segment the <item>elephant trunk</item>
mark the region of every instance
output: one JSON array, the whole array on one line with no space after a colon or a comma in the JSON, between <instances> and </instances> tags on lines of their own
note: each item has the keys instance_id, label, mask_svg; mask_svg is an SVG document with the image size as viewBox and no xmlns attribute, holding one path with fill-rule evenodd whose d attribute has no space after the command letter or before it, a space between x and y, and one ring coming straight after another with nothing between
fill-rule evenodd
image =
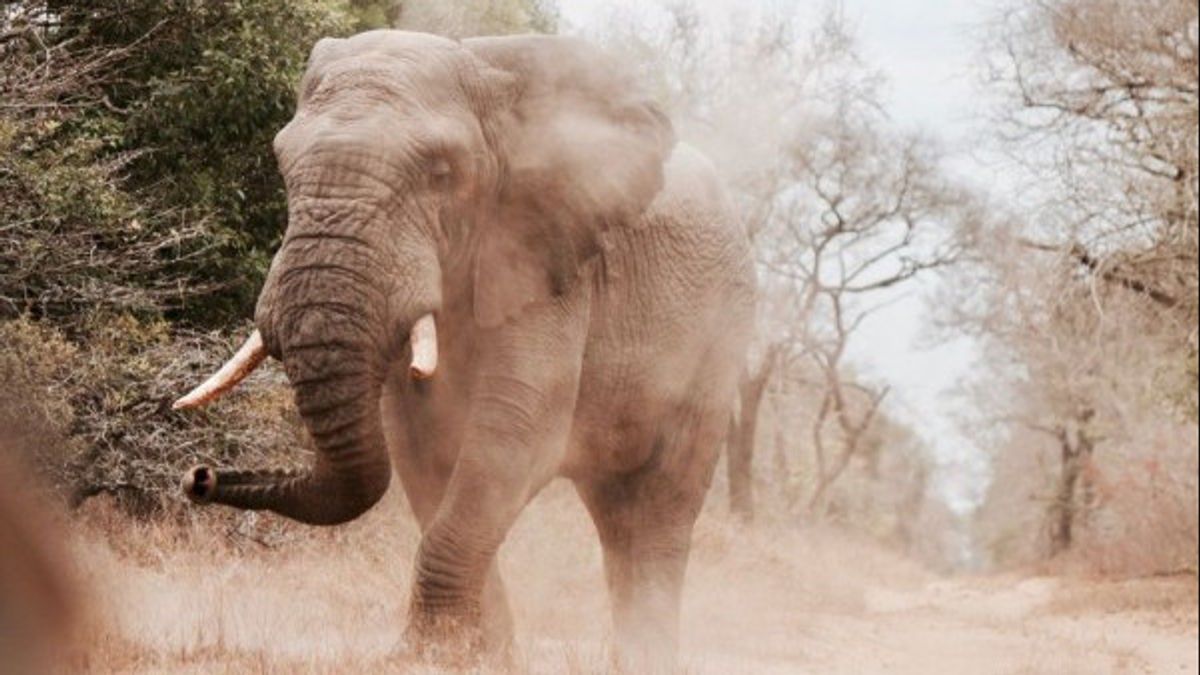
<instances>
[{"instance_id":1,"label":"elephant trunk","mask_svg":"<svg viewBox=\"0 0 1200 675\"><path fill-rule=\"evenodd\" d=\"M266 349L281 360L292 387L297 407L315 448L315 459L310 469L295 471L242 471L195 467L183 479L184 492L195 502L223 504L243 509L266 509L307 524L332 525L353 520L374 505L387 490L391 473L381 421L380 402L383 379L392 353L401 347L387 308L385 287L375 281L389 276L372 272L387 263L373 246L343 242L344 237L314 229L303 211L298 213L266 282L257 319Z\"/></svg>"},{"instance_id":2,"label":"elephant trunk","mask_svg":"<svg viewBox=\"0 0 1200 675\"><path fill-rule=\"evenodd\" d=\"M432 377L437 367L437 338L432 313L439 305L437 251L420 228L397 228L393 220L398 211L380 206L392 198L367 199L354 192L354 197L316 193L371 175L380 167L353 159L333 161L318 153L304 172L298 169L289 180L289 228L266 280L256 315L263 351L281 360L292 387L298 409L317 452L311 469L298 471L242 471L195 467L184 476L183 489L192 501L218 503L244 509L266 509L308 524L329 525L351 521L375 504L388 488L391 472L381 420L380 401L385 374L408 334L412 351L410 373L415 378ZM228 378L220 378L201 393L224 390Z\"/></svg>"},{"instance_id":3,"label":"elephant trunk","mask_svg":"<svg viewBox=\"0 0 1200 675\"><path fill-rule=\"evenodd\" d=\"M244 509L269 510L310 525L333 525L353 520L374 505L388 489L391 471L382 430L379 407L381 384L377 371L352 350L329 348L289 354L285 351L284 364L294 387L297 405L317 451L312 469L296 471L252 470L217 470L203 466L192 468L184 477L183 488L188 497L200 503L217 503Z\"/></svg>"}]
</instances>

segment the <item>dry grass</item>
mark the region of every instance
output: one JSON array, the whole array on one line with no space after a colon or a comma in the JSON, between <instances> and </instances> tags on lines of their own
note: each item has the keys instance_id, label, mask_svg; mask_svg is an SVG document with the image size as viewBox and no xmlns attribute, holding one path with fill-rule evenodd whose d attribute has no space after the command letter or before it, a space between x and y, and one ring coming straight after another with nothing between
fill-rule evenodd
<instances>
[{"instance_id":1,"label":"dry grass","mask_svg":"<svg viewBox=\"0 0 1200 675\"><path fill-rule=\"evenodd\" d=\"M1194 651L1195 616L1169 625L1148 623L1138 618L1173 610L1178 579L1089 593L1085 582L991 577L937 580L910 562L866 541L822 529L743 528L732 525L719 506L711 506L698 523L685 596L681 669L689 673L918 672L966 668L981 672L1099 672L1179 663L1188 671ZM138 524L96 499L67 528L88 615L70 663L75 671L132 673L437 672L408 658L400 641L418 532L397 490L364 518L340 529L310 529L269 517L210 517L211 509L182 524ZM608 614L599 547L591 524L568 484L557 483L531 504L509 537L501 557L517 620L519 651L511 666L520 673L594 673L607 671Z\"/></svg>"},{"instance_id":2,"label":"dry grass","mask_svg":"<svg viewBox=\"0 0 1200 675\"><path fill-rule=\"evenodd\" d=\"M1106 581L1102 580L1078 581L1071 583L1053 598L1046 608L1047 612L1063 615L1094 614L1126 614L1137 613L1162 618L1173 618L1183 621L1195 621L1200 594L1196 574L1181 574L1163 577Z\"/></svg>"},{"instance_id":3,"label":"dry grass","mask_svg":"<svg viewBox=\"0 0 1200 675\"><path fill-rule=\"evenodd\" d=\"M340 529L312 530L263 515L227 521L205 518L179 525L135 524L98 499L90 503L69 535L92 618L75 661L86 669L145 672L186 669L198 672L290 671L298 668L315 672L405 670L416 668L404 655L400 637L418 531L399 495L393 493L382 505L357 522ZM889 569L886 583L917 589L926 577L917 567L865 542L831 544L831 533L790 534L740 531L718 516L706 516L698 525L684 613L684 664L687 671L758 672L751 664L799 658L812 611L856 614L864 609L862 579ZM511 534L503 552L502 565L512 597L520 647L515 666L525 672L595 672L606 667L608 611L600 548L588 517L568 484L554 485L531 505Z\"/></svg>"}]
</instances>

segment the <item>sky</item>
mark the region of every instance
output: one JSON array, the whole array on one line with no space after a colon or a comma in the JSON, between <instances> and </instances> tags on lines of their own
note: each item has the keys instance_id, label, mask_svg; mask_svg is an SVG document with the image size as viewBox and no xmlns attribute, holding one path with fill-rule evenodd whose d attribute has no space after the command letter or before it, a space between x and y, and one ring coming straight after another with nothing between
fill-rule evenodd
<instances>
[{"instance_id":1,"label":"sky","mask_svg":"<svg viewBox=\"0 0 1200 675\"><path fill-rule=\"evenodd\" d=\"M885 106L893 122L902 129L921 132L941 145L947 152L946 172L955 179L982 189L1002 179L975 150L982 142L980 116L986 103L980 96L977 75L980 51L976 43L981 24L996 12L996 0L842 0L845 15L855 27L861 53L869 64L887 76ZM959 429L957 421L967 403L957 395L959 385L970 378L970 369L979 361L978 345L965 338L935 340L929 328L936 310L932 304L941 280L927 277L886 300L889 304L868 320L851 348L851 358L860 373L893 386L887 404L889 413L908 423L926 442L937 461L933 488L956 513L965 514L980 502L987 484L988 466L984 450ZM560 0L559 7L567 29L585 35L613 11L633 12L647 0ZM778 0L696 0L704 11L720 15L754 5L791 6ZM816 0L793 0L801 15L816 15L826 3Z\"/></svg>"},{"instance_id":2,"label":"sky","mask_svg":"<svg viewBox=\"0 0 1200 675\"><path fill-rule=\"evenodd\" d=\"M952 177L982 189L1003 179L976 151L983 140L981 117L985 103L979 92L978 64L981 56L977 41L981 26L995 11L995 3L975 1L887 0L849 0L846 9L857 19L865 58L885 71L889 78L889 112L897 123L930 135L944 145L949 157L946 169ZM963 512L979 504L987 485L988 465L984 449L963 433L956 419L966 403L959 397L959 386L979 360L978 345L965 337L930 347L926 328L935 309L931 305L939 280L923 283L907 302L897 302L864 328L863 345L883 349L878 360L860 350L856 355L903 393L901 416L916 425L941 462L937 476L938 487L953 509Z\"/></svg>"},{"instance_id":3,"label":"sky","mask_svg":"<svg viewBox=\"0 0 1200 675\"><path fill-rule=\"evenodd\" d=\"M897 124L930 135L945 148L950 157L945 168L952 177L982 189L999 177L974 151L983 139L979 114L983 113L977 74L980 51L975 42L981 25L995 10L995 4L976 1L898 0L845 0L846 11L857 26L865 59L888 74L888 112ZM978 346L965 338L933 344L927 327L931 323L938 279L926 279L863 326L863 333L853 356L863 369L892 383L899 397L894 412L914 426L935 452L940 464L936 477L937 488L953 509L961 513L977 505L986 489L988 465L983 449L961 430L957 420L966 404L958 395L958 387L979 359Z\"/></svg>"}]
</instances>

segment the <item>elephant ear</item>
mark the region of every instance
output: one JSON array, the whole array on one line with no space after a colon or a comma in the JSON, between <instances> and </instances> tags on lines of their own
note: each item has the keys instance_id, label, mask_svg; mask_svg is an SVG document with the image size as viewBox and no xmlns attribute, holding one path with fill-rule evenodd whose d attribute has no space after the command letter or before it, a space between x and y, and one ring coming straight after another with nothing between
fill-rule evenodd
<instances>
[{"instance_id":1,"label":"elephant ear","mask_svg":"<svg viewBox=\"0 0 1200 675\"><path fill-rule=\"evenodd\" d=\"M601 250L600 234L610 227L633 227L663 185L663 167L675 142L670 122L636 84L630 70L594 47L574 39L546 36L520 36L466 40L463 44L487 64L482 77L491 84L492 100L501 102L483 111L484 128L500 155L502 172L497 213L479 228L475 278L475 309L477 321L486 326L498 324L517 314L525 305L565 292L578 277L582 266Z\"/></svg>"}]
</instances>

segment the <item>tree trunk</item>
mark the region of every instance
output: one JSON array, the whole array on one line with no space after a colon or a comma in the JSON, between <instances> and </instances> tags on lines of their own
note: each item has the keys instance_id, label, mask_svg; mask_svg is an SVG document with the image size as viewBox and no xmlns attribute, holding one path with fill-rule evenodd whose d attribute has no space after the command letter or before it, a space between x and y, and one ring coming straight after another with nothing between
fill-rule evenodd
<instances>
[{"instance_id":1,"label":"tree trunk","mask_svg":"<svg viewBox=\"0 0 1200 675\"><path fill-rule=\"evenodd\" d=\"M756 372L745 372L739 385L739 412L730 418L726 441L726 463L731 513L744 522L750 522L754 520L753 465L759 410L770 376L777 349L773 348L768 350L760 367Z\"/></svg>"},{"instance_id":2,"label":"tree trunk","mask_svg":"<svg viewBox=\"0 0 1200 675\"><path fill-rule=\"evenodd\" d=\"M1092 442L1082 429L1083 421L1074 420L1058 432L1061 452L1061 468L1058 487L1051 508L1050 537L1049 556L1054 556L1066 551L1072 546L1075 536L1075 524L1080 510L1077 504L1076 491L1085 464L1090 458L1092 450Z\"/></svg>"},{"instance_id":3,"label":"tree trunk","mask_svg":"<svg viewBox=\"0 0 1200 675\"><path fill-rule=\"evenodd\" d=\"M791 463L787 455L786 428L781 419L775 425L773 444L774 455L773 462L773 474L777 484L777 493L781 504L786 504L789 511L794 502L791 467Z\"/></svg>"},{"instance_id":4,"label":"tree trunk","mask_svg":"<svg viewBox=\"0 0 1200 675\"><path fill-rule=\"evenodd\" d=\"M857 422L850 417L838 372L830 369L829 391L823 401L814 426L813 438L818 460L817 483L808 504L808 515L823 519L826 515L828 490L843 474L860 449L863 438L872 425L881 403L889 391L888 386L872 395L868 408ZM835 413L841 435L839 453L830 467L825 455L821 436L827 415L831 412Z\"/></svg>"},{"instance_id":5,"label":"tree trunk","mask_svg":"<svg viewBox=\"0 0 1200 675\"><path fill-rule=\"evenodd\" d=\"M752 418L743 420L741 415L731 415L727 439L727 475L729 487L730 511L742 522L750 522L754 519L753 478L752 468L753 450L752 440L755 424ZM747 432L751 438L750 443L746 442Z\"/></svg>"}]
</instances>

